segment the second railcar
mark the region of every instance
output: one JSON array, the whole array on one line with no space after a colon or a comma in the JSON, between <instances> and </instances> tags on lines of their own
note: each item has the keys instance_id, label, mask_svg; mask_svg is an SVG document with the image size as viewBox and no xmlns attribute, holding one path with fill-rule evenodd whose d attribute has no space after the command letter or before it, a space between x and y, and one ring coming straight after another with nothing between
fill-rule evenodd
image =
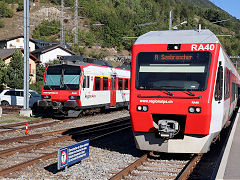
<instances>
[{"instance_id":1,"label":"second railcar","mask_svg":"<svg viewBox=\"0 0 240 180\"><path fill-rule=\"evenodd\" d=\"M85 110L88 110L96 108L100 108L104 109L115 108L129 105L130 74L129 70L110 67L103 66L99 65L82 63L82 65L69 65L65 64L55 65L48 66L45 71L43 87L42 88L42 100L38 102L38 106L43 108L49 112L53 114L62 115L68 117L76 117Z\"/></svg>"}]
</instances>

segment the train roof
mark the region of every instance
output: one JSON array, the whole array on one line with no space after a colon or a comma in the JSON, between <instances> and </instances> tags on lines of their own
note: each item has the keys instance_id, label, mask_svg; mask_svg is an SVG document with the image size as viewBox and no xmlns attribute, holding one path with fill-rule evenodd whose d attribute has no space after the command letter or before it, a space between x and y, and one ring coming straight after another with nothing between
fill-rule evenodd
<instances>
[{"instance_id":1,"label":"train roof","mask_svg":"<svg viewBox=\"0 0 240 180\"><path fill-rule=\"evenodd\" d=\"M175 30L155 31L151 31L147 33L142 35L138 38L134 44L180 44L199 43L220 43L220 42L214 33L207 29L202 29L204 30Z\"/></svg>"}]
</instances>

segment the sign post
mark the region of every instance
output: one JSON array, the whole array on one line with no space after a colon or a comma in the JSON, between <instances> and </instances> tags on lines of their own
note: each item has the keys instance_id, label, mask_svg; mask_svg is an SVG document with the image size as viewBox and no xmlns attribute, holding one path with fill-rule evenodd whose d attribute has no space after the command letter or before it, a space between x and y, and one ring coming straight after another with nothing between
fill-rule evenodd
<instances>
[{"instance_id":1,"label":"sign post","mask_svg":"<svg viewBox=\"0 0 240 180\"><path fill-rule=\"evenodd\" d=\"M85 140L80 142L79 143L68 146L58 149L58 170L65 168L66 172L67 171L67 167L80 161L88 157L89 157L89 140Z\"/></svg>"}]
</instances>

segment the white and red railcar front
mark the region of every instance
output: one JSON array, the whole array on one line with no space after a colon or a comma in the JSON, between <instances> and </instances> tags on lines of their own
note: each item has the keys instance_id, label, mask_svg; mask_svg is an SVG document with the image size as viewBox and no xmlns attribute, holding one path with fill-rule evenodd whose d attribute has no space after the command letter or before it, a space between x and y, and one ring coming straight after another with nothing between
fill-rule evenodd
<instances>
[{"instance_id":1,"label":"white and red railcar front","mask_svg":"<svg viewBox=\"0 0 240 180\"><path fill-rule=\"evenodd\" d=\"M237 103L239 82L239 76L234 66L226 54L217 37L209 30L181 30L179 31L153 31L143 35L138 38L133 46L132 53L132 59L130 105L130 110L132 126L137 148L144 150L174 153L204 153L208 151L212 141L219 133L231 115Z\"/></svg>"},{"instance_id":2,"label":"white and red railcar front","mask_svg":"<svg viewBox=\"0 0 240 180\"><path fill-rule=\"evenodd\" d=\"M45 71L43 87L42 88L42 100L38 102L38 106L42 107L49 112L53 114L63 115L69 117L76 117L85 110L90 110L96 108L106 109L111 108L115 108L129 105L130 74L129 70L90 64L82 63L82 65L72 65L64 64L48 66Z\"/></svg>"}]
</instances>

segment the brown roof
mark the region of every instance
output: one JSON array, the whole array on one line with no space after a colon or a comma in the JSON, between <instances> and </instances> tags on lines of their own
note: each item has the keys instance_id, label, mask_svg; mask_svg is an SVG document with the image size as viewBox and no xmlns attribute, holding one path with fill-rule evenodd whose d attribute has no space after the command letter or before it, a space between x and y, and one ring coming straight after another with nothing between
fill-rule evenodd
<instances>
[{"instance_id":1,"label":"brown roof","mask_svg":"<svg viewBox=\"0 0 240 180\"><path fill-rule=\"evenodd\" d=\"M16 50L18 50L22 52L24 55L24 49L19 49L13 48L11 49L0 49L0 59L1 57L4 61L5 60L11 57ZM35 56L30 53L29 55L31 59L33 59L36 63L41 61L35 57Z\"/></svg>"},{"instance_id":2,"label":"brown roof","mask_svg":"<svg viewBox=\"0 0 240 180\"><path fill-rule=\"evenodd\" d=\"M10 41L11 40L20 38L24 38L24 36L23 35L19 35L19 36L10 37L5 39L0 40L0 42ZM35 43L36 43L34 39L30 38L29 39L29 40Z\"/></svg>"}]
</instances>

